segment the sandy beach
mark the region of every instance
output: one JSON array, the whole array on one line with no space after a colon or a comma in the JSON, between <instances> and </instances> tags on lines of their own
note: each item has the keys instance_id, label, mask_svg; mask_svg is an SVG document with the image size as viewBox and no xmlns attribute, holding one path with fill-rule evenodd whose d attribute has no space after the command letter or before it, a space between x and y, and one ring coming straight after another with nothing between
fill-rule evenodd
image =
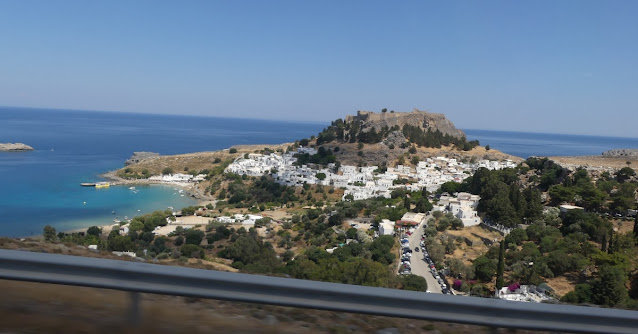
<instances>
[{"instance_id":1,"label":"sandy beach","mask_svg":"<svg viewBox=\"0 0 638 334\"><path fill-rule=\"evenodd\" d=\"M146 179L125 179L120 177L116 175L116 171L110 171L99 176L117 185L164 185L173 186L181 189L185 191L187 195L197 199L200 201L213 201L217 200L213 197L206 195L198 188L196 183L178 182L169 182L153 181Z\"/></svg>"}]
</instances>

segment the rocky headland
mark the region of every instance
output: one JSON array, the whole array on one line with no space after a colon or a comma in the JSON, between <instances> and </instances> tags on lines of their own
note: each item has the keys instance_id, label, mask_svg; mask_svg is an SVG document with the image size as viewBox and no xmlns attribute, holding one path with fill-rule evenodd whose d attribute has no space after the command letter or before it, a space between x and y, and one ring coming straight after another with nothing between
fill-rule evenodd
<instances>
[{"instance_id":1,"label":"rocky headland","mask_svg":"<svg viewBox=\"0 0 638 334\"><path fill-rule=\"evenodd\" d=\"M346 123L357 121L361 121L361 130L364 132L369 131L373 128L378 131L385 127L391 128L395 126L402 128L405 124L419 127L425 130L429 129L433 131L437 130L444 134L459 138L465 137L465 133L461 130L455 127L453 123L443 114L435 113L430 113L426 111L422 111L415 108L410 112L387 112L377 113L369 111L358 111L356 115L352 115L346 116Z\"/></svg>"},{"instance_id":2,"label":"rocky headland","mask_svg":"<svg viewBox=\"0 0 638 334\"><path fill-rule=\"evenodd\" d=\"M134 152L132 156L129 159L125 161L125 165L130 165L138 163L145 160L154 159L160 157L159 153L149 152Z\"/></svg>"},{"instance_id":3,"label":"rocky headland","mask_svg":"<svg viewBox=\"0 0 638 334\"><path fill-rule=\"evenodd\" d=\"M623 157L638 158L638 149L613 149L615 150L610 150L602 153L602 156L607 157Z\"/></svg>"},{"instance_id":4,"label":"rocky headland","mask_svg":"<svg viewBox=\"0 0 638 334\"><path fill-rule=\"evenodd\" d=\"M34 148L28 145L21 143L0 143L0 152L17 152L28 151L32 151L35 149Z\"/></svg>"}]
</instances>

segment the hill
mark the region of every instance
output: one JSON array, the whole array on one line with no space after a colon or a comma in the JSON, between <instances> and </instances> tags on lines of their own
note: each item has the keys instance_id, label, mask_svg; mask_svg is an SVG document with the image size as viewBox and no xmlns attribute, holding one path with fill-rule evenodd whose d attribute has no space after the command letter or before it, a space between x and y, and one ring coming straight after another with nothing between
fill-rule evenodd
<instances>
[{"instance_id":1,"label":"hill","mask_svg":"<svg viewBox=\"0 0 638 334\"><path fill-rule=\"evenodd\" d=\"M439 131L445 135L449 135L453 137L461 138L466 136L463 131L455 127L453 123L446 118L444 114L431 113L414 108L411 112L389 113L385 112L377 113L369 111L358 111L356 116L347 116L345 122L350 123L361 122L361 131L366 132L374 128L378 132L385 128L390 128L397 127L402 128L406 125L417 126L424 130L430 129L433 131Z\"/></svg>"},{"instance_id":2,"label":"hill","mask_svg":"<svg viewBox=\"0 0 638 334\"><path fill-rule=\"evenodd\" d=\"M388 112L384 110L380 113L368 111L358 111L356 115L346 116L345 120L339 119L334 121L317 136L297 142L300 146L310 146L323 147L333 153L338 161L342 164L365 166L369 165L386 166L393 166L397 164L415 164L419 160L435 156L445 156L462 161L467 161L484 159L499 160L511 159L518 162L522 159L493 150L488 147L480 147L478 141L467 141L465 133L457 127L442 114L431 113L415 109L410 112Z\"/></svg>"}]
</instances>

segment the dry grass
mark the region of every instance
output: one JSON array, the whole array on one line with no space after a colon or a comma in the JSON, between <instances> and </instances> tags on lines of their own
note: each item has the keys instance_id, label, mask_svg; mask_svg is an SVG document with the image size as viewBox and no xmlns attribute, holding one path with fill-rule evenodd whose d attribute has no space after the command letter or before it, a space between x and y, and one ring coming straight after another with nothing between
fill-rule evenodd
<instances>
[{"instance_id":1,"label":"dry grass","mask_svg":"<svg viewBox=\"0 0 638 334\"><path fill-rule=\"evenodd\" d=\"M546 280L547 285L551 287L558 296L563 296L574 289L575 285L579 283L577 275L571 274L565 274L565 275L547 279Z\"/></svg>"},{"instance_id":2,"label":"dry grass","mask_svg":"<svg viewBox=\"0 0 638 334\"><path fill-rule=\"evenodd\" d=\"M477 257L486 253L489 247L484 244L479 237L474 236L473 233L489 240L501 240L503 237L499 233L488 230L479 225L475 226L467 227L460 230L449 230L445 233L460 238L467 238L472 241L473 241L474 245L470 246L463 242L459 245L453 254L446 255L446 258L456 258L461 260L468 264Z\"/></svg>"},{"instance_id":3,"label":"dry grass","mask_svg":"<svg viewBox=\"0 0 638 334\"><path fill-rule=\"evenodd\" d=\"M614 157L592 156L560 156L558 157L550 157L548 158L565 167L579 167L579 166L595 168L609 168L618 169L629 166L638 172L638 160L634 157L620 157L616 158ZM632 164L627 165L628 160Z\"/></svg>"}]
</instances>

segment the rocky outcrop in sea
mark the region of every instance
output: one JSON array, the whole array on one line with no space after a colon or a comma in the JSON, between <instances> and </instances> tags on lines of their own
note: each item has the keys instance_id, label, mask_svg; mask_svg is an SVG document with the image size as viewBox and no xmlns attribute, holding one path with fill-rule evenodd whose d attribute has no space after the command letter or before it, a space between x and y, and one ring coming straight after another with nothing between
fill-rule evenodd
<instances>
[{"instance_id":1,"label":"rocky outcrop in sea","mask_svg":"<svg viewBox=\"0 0 638 334\"><path fill-rule=\"evenodd\" d=\"M160 156L159 153L149 152L134 152L132 156L127 160L125 161L125 165L130 165L138 163L144 160L147 160L157 158Z\"/></svg>"},{"instance_id":2,"label":"rocky outcrop in sea","mask_svg":"<svg viewBox=\"0 0 638 334\"><path fill-rule=\"evenodd\" d=\"M0 143L0 152L15 152L28 151L32 151L35 149L34 148L28 145L21 143Z\"/></svg>"},{"instance_id":3,"label":"rocky outcrop in sea","mask_svg":"<svg viewBox=\"0 0 638 334\"><path fill-rule=\"evenodd\" d=\"M638 149L613 149L615 150L610 150L602 153L603 156L608 157L629 157L638 158Z\"/></svg>"}]
</instances>

